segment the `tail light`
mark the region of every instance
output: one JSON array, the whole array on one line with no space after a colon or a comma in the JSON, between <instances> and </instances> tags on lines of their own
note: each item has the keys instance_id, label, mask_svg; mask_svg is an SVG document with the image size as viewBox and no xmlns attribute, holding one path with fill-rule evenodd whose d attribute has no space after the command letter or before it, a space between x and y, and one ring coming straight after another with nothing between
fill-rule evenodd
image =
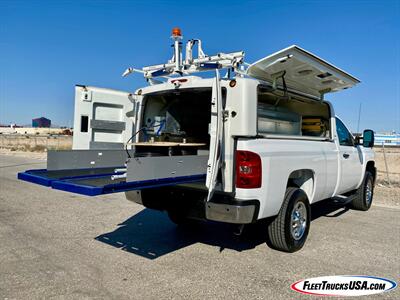
<instances>
[{"instance_id":1,"label":"tail light","mask_svg":"<svg viewBox=\"0 0 400 300\"><path fill-rule=\"evenodd\" d=\"M261 159L259 155L250 151L246 151L238 150L236 153L236 188L260 188L261 186L262 172Z\"/></svg>"}]
</instances>

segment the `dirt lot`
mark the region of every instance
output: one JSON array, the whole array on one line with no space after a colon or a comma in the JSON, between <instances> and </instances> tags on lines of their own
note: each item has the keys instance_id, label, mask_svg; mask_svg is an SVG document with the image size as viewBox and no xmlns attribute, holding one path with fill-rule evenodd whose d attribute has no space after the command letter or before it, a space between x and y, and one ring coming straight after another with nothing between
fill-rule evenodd
<instances>
[{"instance_id":1,"label":"dirt lot","mask_svg":"<svg viewBox=\"0 0 400 300\"><path fill-rule=\"evenodd\" d=\"M304 248L297 253L287 254L272 250L265 243L265 227L248 227L242 237L233 236L229 226L212 222L200 224L194 228L187 230L179 229L169 221L165 214L147 209L126 200L122 194L114 194L97 197L86 197L54 190L17 180L16 173L22 170L45 167L44 155L35 157L30 153L14 152L0 157L0 299L41 299L45 298L66 299L90 298L113 299L129 298L138 299L164 299L179 298L202 299L206 298L221 299L291 299L302 297L289 289L290 284L301 279L325 275L360 274L379 276L398 281L400 270L400 210L395 188L377 187L373 207L367 212L353 211L337 204L321 203L313 206L313 219L308 240ZM369 299L400 299L399 289Z\"/></svg>"},{"instance_id":2,"label":"dirt lot","mask_svg":"<svg viewBox=\"0 0 400 300\"><path fill-rule=\"evenodd\" d=\"M385 151L389 174L389 179L393 186L400 187L400 148L374 148L376 156L376 162L378 170L378 179L379 183L383 184L388 185L384 155L384 151Z\"/></svg>"},{"instance_id":3,"label":"dirt lot","mask_svg":"<svg viewBox=\"0 0 400 300\"><path fill-rule=\"evenodd\" d=\"M389 172L389 181L387 180L387 176L383 150L382 148L375 148L376 158L376 164L378 171L377 186L376 184L375 194L376 200L380 202L390 206L400 206L400 149L392 148L388 148L384 149Z\"/></svg>"},{"instance_id":4,"label":"dirt lot","mask_svg":"<svg viewBox=\"0 0 400 300\"><path fill-rule=\"evenodd\" d=\"M41 135L19 134L0 134L0 149L3 151L7 150L14 151L39 152L43 152L47 150L68 150L72 148L72 136L62 135Z\"/></svg>"}]
</instances>

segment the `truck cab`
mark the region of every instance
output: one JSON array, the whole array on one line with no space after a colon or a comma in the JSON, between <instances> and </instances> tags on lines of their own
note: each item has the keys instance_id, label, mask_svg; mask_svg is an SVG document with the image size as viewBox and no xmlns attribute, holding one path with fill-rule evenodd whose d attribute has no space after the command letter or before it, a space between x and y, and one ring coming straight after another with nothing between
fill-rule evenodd
<instances>
[{"instance_id":1,"label":"truck cab","mask_svg":"<svg viewBox=\"0 0 400 300\"><path fill-rule=\"evenodd\" d=\"M353 207L362 210L368 210L371 205L376 174L373 150L374 136L372 130L365 130L361 139L356 140L346 126L335 114L332 104L325 100L325 94L353 87L359 80L298 46L291 46L244 67L244 52L222 53L212 56L205 55L198 40L190 40L186 47L186 59L181 59L181 36L174 36L174 55L167 64L145 67L141 70L128 68L124 75L140 71L150 84L131 93L81 85L75 87L75 109L73 151L48 152L48 166L46 170L31 170L19 174L20 179L90 196L116 192L125 192L126 198L149 208L166 211L173 222L181 226L193 219L209 220L237 224L241 230L245 224L267 220L266 235L274 249L291 252L302 249L308 235L311 217L311 204L340 195L346 196ZM215 75L211 78L203 78L192 74L211 70ZM197 42L199 58L193 58L192 49ZM221 69L228 71L222 77Z\"/></svg>"}]
</instances>

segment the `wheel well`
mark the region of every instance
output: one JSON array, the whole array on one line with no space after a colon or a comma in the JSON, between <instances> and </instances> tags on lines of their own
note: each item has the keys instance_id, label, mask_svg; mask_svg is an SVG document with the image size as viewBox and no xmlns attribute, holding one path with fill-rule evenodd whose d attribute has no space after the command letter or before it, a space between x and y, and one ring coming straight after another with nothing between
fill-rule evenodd
<instances>
[{"instance_id":1,"label":"wheel well","mask_svg":"<svg viewBox=\"0 0 400 300\"><path fill-rule=\"evenodd\" d=\"M310 203L312 202L312 198L314 190L314 173L312 170L308 169L299 169L301 170L296 170L291 173L288 179L287 186L288 187L297 187L303 190L306 194Z\"/></svg>"},{"instance_id":2,"label":"wheel well","mask_svg":"<svg viewBox=\"0 0 400 300\"><path fill-rule=\"evenodd\" d=\"M373 161L368 161L366 167L366 171L372 172L370 173L373 175L374 181L375 182L376 177L376 173L375 162Z\"/></svg>"}]
</instances>

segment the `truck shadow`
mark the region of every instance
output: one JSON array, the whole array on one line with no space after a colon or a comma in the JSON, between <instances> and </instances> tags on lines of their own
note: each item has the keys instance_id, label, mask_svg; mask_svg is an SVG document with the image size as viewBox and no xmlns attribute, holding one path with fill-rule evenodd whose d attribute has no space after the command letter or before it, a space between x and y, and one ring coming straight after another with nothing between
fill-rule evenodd
<instances>
[{"instance_id":1,"label":"truck shadow","mask_svg":"<svg viewBox=\"0 0 400 300\"><path fill-rule=\"evenodd\" d=\"M97 236L96 240L128 252L150 259L155 259L167 254L197 243L201 243L218 247L220 253L225 249L240 251L252 249L259 245L267 242L266 233L266 221L255 224L251 224L246 226L241 236L235 236L233 233L233 225L215 222L199 222L194 224L189 227L181 228L172 223L165 213L149 209L145 209L126 220L118 226L114 231ZM349 210L342 205L330 202L322 201L325 203L317 203L312 206L312 220L322 217L338 217Z\"/></svg>"},{"instance_id":2,"label":"truck shadow","mask_svg":"<svg viewBox=\"0 0 400 300\"><path fill-rule=\"evenodd\" d=\"M145 209L121 223L115 231L103 234L95 238L97 240L125 251L136 254L149 259L155 259L164 255L197 243L202 243L219 247L220 253L225 249L232 249L237 251L241 251L254 248L258 245L264 243L266 240L260 237L254 236L254 232L240 236L233 235L233 226L228 224L213 222L203 222L199 221L188 227L182 228L178 227L170 221L166 213L161 212L149 209Z\"/></svg>"},{"instance_id":3,"label":"truck shadow","mask_svg":"<svg viewBox=\"0 0 400 300\"><path fill-rule=\"evenodd\" d=\"M321 217L326 217L331 218L338 217L342 215L350 210L349 208L344 201L346 199L338 198L331 198L333 199L329 199L322 201L318 202L312 205L312 209L311 218L312 221Z\"/></svg>"}]
</instances>

